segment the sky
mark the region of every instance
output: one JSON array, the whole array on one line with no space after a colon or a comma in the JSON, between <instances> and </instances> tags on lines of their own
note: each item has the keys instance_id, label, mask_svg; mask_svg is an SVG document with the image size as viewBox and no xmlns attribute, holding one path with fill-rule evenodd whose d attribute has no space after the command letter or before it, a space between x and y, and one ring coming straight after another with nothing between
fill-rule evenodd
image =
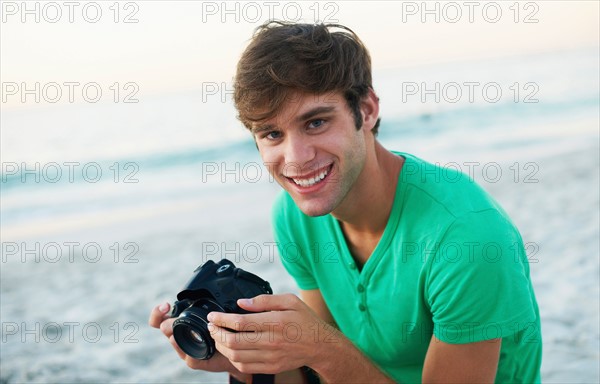
<instances>
[{"instance_id":1,"label":"sky","mask_svg":"<svg viewBox=\"0 0 600 384\"><path fill-rule=\"evenodd\" d=\"M355 30L371 51L374 69L413 67L428 64L519 55L530 53L599 46L599 1L498 1L494 2L384 1L359 2L355 1L246 2L176 1L84 1L80 2L2 1L0 72L3 84L2 108L36 106L22 101L12 85L25 83L27 87L55 82L66 92L65 82L97 82L106 88L117 82L124 93L123 84L133 82L138 85L140 93L151 94L196 89L209 82L231 82L236 62L256 27L270 18L292 21L341 23ZM59 102L68 102L65 95Z\"/></svg>"}]
</instances>

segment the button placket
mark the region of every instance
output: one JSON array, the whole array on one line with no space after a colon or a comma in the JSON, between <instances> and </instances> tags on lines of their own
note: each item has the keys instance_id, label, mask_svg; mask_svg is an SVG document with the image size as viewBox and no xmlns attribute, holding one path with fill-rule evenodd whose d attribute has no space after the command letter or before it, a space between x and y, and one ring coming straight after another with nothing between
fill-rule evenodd
<instances>
[{"instance_id":1,"label":"button placket","mask_svg":"<svg viewBox=\"0 0 600 384\"><path fill-rule=\"evenodd\" d=\"M358 308L361 312L365 312L367 308L366 304L365 295L365 288L363 284L359 283L356 288L358 293L359 293L359 299Z\"/></svg>"}]
</instances>

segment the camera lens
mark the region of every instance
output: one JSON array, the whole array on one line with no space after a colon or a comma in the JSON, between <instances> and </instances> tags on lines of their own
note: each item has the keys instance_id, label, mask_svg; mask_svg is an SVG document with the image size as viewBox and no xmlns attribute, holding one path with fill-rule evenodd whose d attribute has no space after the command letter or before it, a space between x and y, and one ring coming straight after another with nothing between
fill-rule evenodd
<instances>
[{"instance_id":1,"label":"camera lens","mask_svg":"<svg viewBox=\"0 0 600 384\"><path fill-rule=\"evenodd\" d=\"M211 358L215 352L214 340L210 336L207 326L208 323L207 318L208 313L215 311L224 311L221 307L213 301L207 300L199 300L183 311L173 324L173 336L179 347L188 355L194 358L206 360Z\"/></svg>"},{"instance_id":2,"label":"camera lens","mask_svg":"<svg viewBox=\"0 0 600 384\"><path fill-rule=\"evenodd\" d=\"M194 339L195 342L200 343L204 342L201 335L199 333L192 329L189 329L190 336Z\"/></svg>"}]
</instances>

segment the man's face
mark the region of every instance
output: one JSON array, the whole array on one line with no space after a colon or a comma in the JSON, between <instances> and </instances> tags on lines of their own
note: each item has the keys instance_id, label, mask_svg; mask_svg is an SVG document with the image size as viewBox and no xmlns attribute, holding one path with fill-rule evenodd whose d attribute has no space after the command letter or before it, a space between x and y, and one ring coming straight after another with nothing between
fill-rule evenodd
<instances>
[{"instance_id":1,"label":"man's face","mask_svg":"<svg viewBox=\"0 0 600 384\"><path fill-rule=\"evenodd\" d=\"M333 212L348 195L363 169L366 159L366 134L372 133L363 129L357 130L353 115L342 95L338 93L330 93L321 95L305 94L294 94L275 117L255 125L252 130L263 161L273 177L291 196L299 208L308 216L320 216Z\"/></svg>"}]
</instances>

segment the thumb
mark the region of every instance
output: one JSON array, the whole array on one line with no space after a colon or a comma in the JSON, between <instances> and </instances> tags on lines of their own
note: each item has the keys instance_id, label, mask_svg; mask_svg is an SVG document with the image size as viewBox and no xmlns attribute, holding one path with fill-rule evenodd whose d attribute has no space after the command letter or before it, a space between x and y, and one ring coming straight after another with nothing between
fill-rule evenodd
<instances>
[{"instance_id":1,"label":"thumb","mask_svg":"<svg viewBox=\"0 0 600 384\"><path fill-rule=\"evenodd\" d=\"M299 303L301 303L300 299L296 296L292 294L287 294L271 295L263 294L253 298L243 299L239 299L237 302L238 306L248 311L255 312L276 311L291 310L295 309Z\"/></svg>"}]
</instances>

